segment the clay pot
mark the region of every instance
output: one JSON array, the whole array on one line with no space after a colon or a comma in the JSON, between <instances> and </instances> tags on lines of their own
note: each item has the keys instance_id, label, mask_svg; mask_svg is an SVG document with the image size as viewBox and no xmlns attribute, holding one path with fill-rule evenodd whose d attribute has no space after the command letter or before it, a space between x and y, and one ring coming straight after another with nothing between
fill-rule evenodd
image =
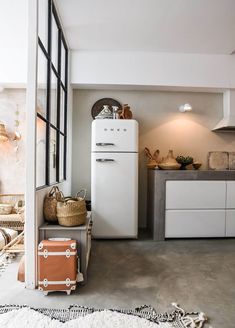
<instances>
[{"instance_id":1,"label":"clay pot","mask_svg":"<svg viewBox=\"0 0 235 328\"><path fill-rule=\"evenodd\" d=\"M176 160L174 157L173 152L173 150L169 150L168 154L166 158L163 158L162 162L159 165L159 166L161 169L178 170L181 166Z\"/></svg>"},{"instance_id":2,"label":"clay pot","mask_svg":"<svg viewBox=\"0 0 235 328\"><path fill-rule=\"evenodd\" d=\"M130 106L128 104L124 104L121 111L119 111L119 119L132 119L132 113L130 109Z\"/></svg>"}]
</instances>

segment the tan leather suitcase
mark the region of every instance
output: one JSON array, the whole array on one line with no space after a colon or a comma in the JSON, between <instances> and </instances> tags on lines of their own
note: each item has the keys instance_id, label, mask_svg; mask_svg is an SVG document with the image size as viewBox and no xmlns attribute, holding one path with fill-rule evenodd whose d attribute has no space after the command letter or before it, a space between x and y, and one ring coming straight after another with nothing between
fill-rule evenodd
<instances>
[{"instance_id":1,"label":"tan leather suitcase","mask_svg":"<svg viewBox=\"0 0 235 328\"><path fill-rule=\"evenodd\" d=\"M78 263L76 241L74 240L65 240L67 241L57 239L57 240L42 240L38 246L38 288L43 291L46 296L48 292L57 291L65 291L69 295L71 291L76 289L76 286Z\"/></svg>"}]
</instances>

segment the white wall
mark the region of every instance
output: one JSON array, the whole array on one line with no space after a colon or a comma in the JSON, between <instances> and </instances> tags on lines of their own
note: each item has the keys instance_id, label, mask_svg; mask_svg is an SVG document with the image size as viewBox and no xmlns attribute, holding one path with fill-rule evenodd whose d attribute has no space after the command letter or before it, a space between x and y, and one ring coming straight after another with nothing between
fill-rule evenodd
<instances>
[{"instance_id":1,"label":"white wall","mask_svg":"<svg viewBox=\"0 0 235 328\"><path fill-rule=\"evenodd\" d=\"M201 161L205 169L207 166L207 151L220 150L234 151L235 147L235 133L217 133L211 132L211 128L222 118L222 111L223 101L222 94L208 93L172 92L146 91L125 91L103 90L74 90L73 139L73 156L72 189L73 193L84 187L88 189L88 198L90 195L90 174L91 126L92 118L90 113L93 104L99 99L105 97L110 97L116 99L122 103L128 103L131 107L140 127L139 162L140 174L139 193L140 199L139 216L140 226L145 225L146 213L146 161L144 153L144 147L147 146L153 151L160 148L160 156L166 156L169 149L173 149L175 157L180 154L193 156L195 160ZM191 103L193 107L193 112L185 114L178 112L178 106L187 102Z\"/></svg>"},{"instance_id":2,"label":"white wall","mask_svg":"<svg viewBox=\"0 0 235 328\"><path fill-rule=\"evenodd\" d=\"M0 94L0 122L4 122L8 134L11 140L0 144L0 193L25 193L25 149L26 133L25 128L26 96L26 91L23 89L4 89ZM14 136L14 131L19 131L22 136L21 140L18 142L12 140ZM19 127L16 126L16 120L19 120ZM19 110L19 115L15 114Z\"/></svg>"},{"instance_id":3,"label":"white wall","mask_svg":"<svg viewBox=\"0 0 235 328\"><path fill-rule=\"evenodd\" d=\"M0 43L1 41L0 50L0 84L7 86L26 86L27 76L27 46L28 24L27 8L28 4L28 0L0 0Z\"/></svg>"},{"instance_id":4,"label":"white wall","mask_svg":"<svg viewBox=\"0 0 235 328\"><path fill-rule=\"evenodd\" d=\"M200 88L223 88L235 88L235 56L227 55L213 55L191 54L169 53L143 52L138 52L122 51L118 52L112 51L72 51L72 69L71 83L75 86L79 85L85 87L91 85L118 85L175 87Z\"/></svg>"}]
</instances>

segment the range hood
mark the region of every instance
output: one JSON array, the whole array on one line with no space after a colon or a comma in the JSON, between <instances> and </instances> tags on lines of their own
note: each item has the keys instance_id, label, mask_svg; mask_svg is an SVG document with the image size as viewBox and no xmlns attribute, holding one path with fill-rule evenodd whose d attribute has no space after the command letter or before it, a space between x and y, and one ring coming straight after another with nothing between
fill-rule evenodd
<instances>
[{"instance_id":1,"label":"range hood","mask_svg":"<svg viewBox=\"0 0 235 328\"><path fill-rule=\"evenodd\" d=\"M223 97L223 117L219 123L212 129L212 131L225 132L235 132L235 90L228 90L224 92Z\"/></svg>"}]
</instances>

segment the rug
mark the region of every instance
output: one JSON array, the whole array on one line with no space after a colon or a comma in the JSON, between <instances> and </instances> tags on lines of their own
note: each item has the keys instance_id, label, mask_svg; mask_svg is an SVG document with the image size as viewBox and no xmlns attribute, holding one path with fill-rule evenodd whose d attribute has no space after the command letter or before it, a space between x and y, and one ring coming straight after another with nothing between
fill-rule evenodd
<instances>
[{"instance_id":1,"label":"rug","mask_svg":"<svg viewBox=\"0 0 235 328\"><path fill-rule=\"evenodd\" d=\"M159 314L150 306L145 305L132 310L120 310L114 309L104 310L91 308L75 305L70 306L68 309L47 309L45 308L37 309L26 306L6 305L0 306L0 328L7 328L78 328L202 328L206 320L204 313L191 312L191 313L186 312L176 304L172 303L175 309L172 313Z\"/></svg>"},{"instance_id":2,"label":"rug","mask_svg":"<svg viewBox=\"0 0 235 328\"><path fill-rule=\"evenodd\" d=\"M22 256L22 254L9 254L5 253L0 255L0 277L4 274L8 267L10 265L14 263L19 263ZM17 269L18 271L18 268Z\"/></svg>"}]
</instances>

